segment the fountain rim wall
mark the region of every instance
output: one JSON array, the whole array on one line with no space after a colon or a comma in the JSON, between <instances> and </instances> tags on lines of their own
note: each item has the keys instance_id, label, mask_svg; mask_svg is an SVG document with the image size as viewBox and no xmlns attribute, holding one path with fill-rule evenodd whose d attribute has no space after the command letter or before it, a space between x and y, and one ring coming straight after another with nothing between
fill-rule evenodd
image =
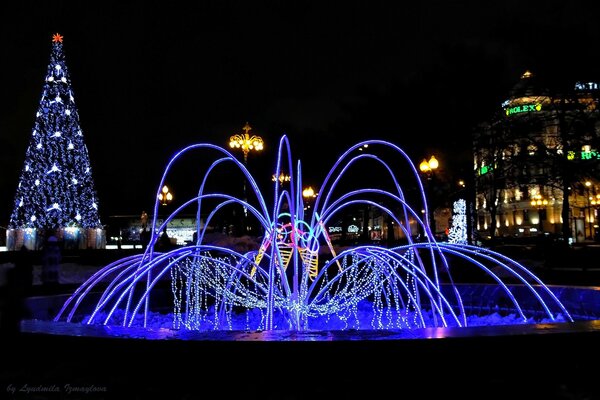
<instances>
[{"instance_id":1,"label":"fountain rim wall","mask_svg":"<svg viewBox=\"0 0 600 400\"><path fill-rule=\"evenodd\" d=\"M87 325L74 322L53 322L53 314L70 295L64 294L28 297L25 304L32 318L21 320L21 334L28 335L81 336L93 338L115 338L124 339L202 341L279 341L283 342L296 341L306 342L325 341L389 341L404 340L465 338L473 337L510 336L532 335L600 333L600 287L592 286L580 286L546 285L557 294L570 312L577 306L579 307L575 322L558 322L531 324L458 327L439 327L408 329L354 330L311 330L303 331L283 330L261 331L197 331L145 328L131 328L119 326ZM485 284L455 284L463 288L485 290L494 286Z\"/></svg>"}]
</instances>

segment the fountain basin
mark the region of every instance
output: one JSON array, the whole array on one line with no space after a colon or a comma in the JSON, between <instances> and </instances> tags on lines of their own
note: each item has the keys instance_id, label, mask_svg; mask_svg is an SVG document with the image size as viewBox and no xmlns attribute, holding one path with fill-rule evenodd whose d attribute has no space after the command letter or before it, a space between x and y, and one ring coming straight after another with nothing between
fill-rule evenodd
<instances>
[{"instance_id":1,"label":"fountain basin","mask_svg":"<svg viewBox=\"0 0 600 400\"><path fill-rule=\"evenodd\" d=\"M117 338L161 340L208 341L340 341L390 341L412 339L433 339L486 336L527 335L560 333L560 334L596 332L600 329L600 287L563 286L553 285L548 286L570 313L575 322L549 321L541 315L538 323L512 323L509 317L513 312L505 298L505 292L495 285L489 284L455 284L464 303L465 310L472 315L479 315L484 322L486 316L495 315L493 325L481 325L462 327L439 327L408 329L374 329L314 330L298 331L285 329L264 331L236 330L221 330L199 331L150 327L124 327L120 325L85 324L76 322L51 321L69 295L40 296L27 298L26 305L30 318L21 322L22 333L105 338ZM510 285L511 293L526 299L521 293L528 290L521 285ZM526 311L530 305L534 308L535 304L522 301L520 306ZM169 296L162 296L156 290L157 298L167 299ZM168 309L168 305L161 308Z\"/></svg>"}]
</instances>

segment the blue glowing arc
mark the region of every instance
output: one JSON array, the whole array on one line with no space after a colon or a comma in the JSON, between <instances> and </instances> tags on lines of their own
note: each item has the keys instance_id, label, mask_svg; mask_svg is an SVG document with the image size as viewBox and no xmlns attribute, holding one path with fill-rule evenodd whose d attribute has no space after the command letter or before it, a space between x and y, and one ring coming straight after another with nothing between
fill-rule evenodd
<instances>
[{"instance_id":1,"label":"blue glowing arc","mask_svg":"<svg viewBox=\"0 0 600 400\"><path fill-rule=\"evenodd\" d=\"M570 314L548 287L524 266L503 255L477 246L436 241L431 230L426 196L417 169L405 152L394 144L380 140L367 140L352 146L335 163L325 178L309 215L305 214L302 192L302 168L299 160L291 177L289 189L281 189L278 181L274 182L271 206L246 167L222 147L204 143L191 145L178 152L168 163L158 186L157 197L173 166L183 155L193 151L218 152L202 177L195 197L182 201L159 227L157 221L159 202L155 201L150 243L142 254L121 259L104 267L82 284L66 301L54 320L74 321L83 312L79 310L85 302L94 305L82 322L134 326L141 316L145 327L151 312L151 296L161 283L170 282L174 328L196 330L221 329L301 330L312 329L411 329L429 327L468 326L467 310L453 277L454 261L460 260L458 269L474 268L484 273L506 296L515 312L524 323L541 312L554 322L559 317L572 321ZM368 206L395 222L407 244L391 248L368 244L335 250L326 225L354 206ZM231 248L213 245L205 241L211 221L234 205L243 206L261 227L264 234L258 249L242 253ZM157 250L158 235L171 220L190 207L195 207L197 238L194 243L163 252ZM252 200L243 200L210 187L208 178L219 168L231 164L238 168L248 182ZM424 209L424 221L409 203L395 171L383 157L373 152L376 148L390 150L407 165L409 174L419 191L419 210ZM383 169L383 184L344 192L339 189L352 170L362 163L373 161ZM276 177L283 170L293 172L294 167L288 138L284 134L279 141L276 163ZM522 293L517 297L506 280L507 276L526 290L527 306L523 305ZM414 230L425 232L424 241L415 241ZM200 218L206 214L204 228L200 227ZM357 155L356 149L370 149Z\"/></svg>"}]
</instances>

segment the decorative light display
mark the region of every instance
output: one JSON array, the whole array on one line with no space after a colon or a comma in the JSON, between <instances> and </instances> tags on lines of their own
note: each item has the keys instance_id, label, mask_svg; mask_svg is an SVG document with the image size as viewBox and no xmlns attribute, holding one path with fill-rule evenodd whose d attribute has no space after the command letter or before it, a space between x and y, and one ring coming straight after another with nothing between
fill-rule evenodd
<instances>
[{"instance_id":1,"label":"decorative light display","mask_svg":"<svg viewBox=\"0 0 600 400\"><path fill-rule=\"evenodd\" d=\"M302 194L302 174L300 161L294 169L288 138L284 135L279 142L275 173L278 177L282 169L296 172L290 176L289 190L282 188L278 181L273 183L273 201L270 205L244 164L222 147L204 143L188 146L176 154L166 167L156 193L150 241L144 253L119 260L104 267L76 290L63 305L54 320L73 321L76 315L81 315L80 305L93 301L94 307L81 322L129 326L147 325L153 288L162 281L170 280L173 302L173 328L178 329L201 330L223 330L390 329L409 329L426 327L467 326L467 314L452 274L451 261L461 257L460 267L480 269L491 277L523 323L541 312L552 320L574 320L551 290L524 266L507 257L484 248L458 243L436 242L430 228L415 210L428 209L422 183L415 166L403 150L388 141L370 140L356 144L339 157L323 181L312 212L305 217ZM390 248L368 245L345 248L337 254L328 236L328 224L338 219L349 208L367 205L379 211L398 226L408 243L404 245ZM258 250L239 252L227 247L204 243L205 229L215 217L234 205L244 205L265 231ZM161 225L157 225L158 197L172 167L184 154L209 149L200 158L214 157L214 161L194 186L197 196L182 201ZM208 210L203 229L198 223L196 242L164 253L155 251L159 232L185 209L194 206L199 217L203 204ZM220 164L230 164L240 169L250 184L255 204L210 188L210 176ZM339 183L364 161L379 163L381 176L378 186L343 192L338 189ZM398 176L377 149L394 161L403 160L420 192L420 203L413 208L407 203ZM522 283L523 290L516 296L503 279ZM413 227L426 233L426 242L413 242ZM86 299L88 293L100 294L97 300ZM523 299L527 300L527 307L520 306ZM369 152L356 150L368 146Z\"/></svg>"},{"instance_id":2,"label":"decorative light display","mask_svg":"<svg viewBox=\"0 0 600 400\"><path fill-rule=\"evenodd\" d=\"M18 187L9 225L11 229L39 228L44 229L54 229L67 227L102 228L97 208L97 199L92 178L89 156L84 142L70 78L63 51L63 36L57 33L53 35L51 56L33 129Z\"/></svg>"},{"instance_id":3,"label":"decorative light display","mask_svg":"<svg viewBox=\"0 0 600 400\"><path fill-rule=\"evenodd\" d=\"M453 203L453 210L452 225L449 231L448 238L448 242L456 244L468 244L467 235L467 225L466 206L466 202L463 198L458 200Z\"/></svg>"}]
</instances>

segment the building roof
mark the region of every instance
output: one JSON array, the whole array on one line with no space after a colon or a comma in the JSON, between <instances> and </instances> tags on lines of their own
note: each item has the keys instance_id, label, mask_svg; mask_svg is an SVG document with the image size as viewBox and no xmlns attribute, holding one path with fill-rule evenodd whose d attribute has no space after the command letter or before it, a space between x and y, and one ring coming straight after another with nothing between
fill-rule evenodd
<instances>
[{"instance_id":1,"label":"building roof","mask_svg":"<svg viewBox=\"0 0 600 400\"><path fill-rule=\"evenodd\" d=\"M510 97L513 98L525 97L538 96L546 96L550 93L548 89L535 74L527 70L522 74L520 79L513 87L510 92Z\"/></svg>"}]
</instances>

